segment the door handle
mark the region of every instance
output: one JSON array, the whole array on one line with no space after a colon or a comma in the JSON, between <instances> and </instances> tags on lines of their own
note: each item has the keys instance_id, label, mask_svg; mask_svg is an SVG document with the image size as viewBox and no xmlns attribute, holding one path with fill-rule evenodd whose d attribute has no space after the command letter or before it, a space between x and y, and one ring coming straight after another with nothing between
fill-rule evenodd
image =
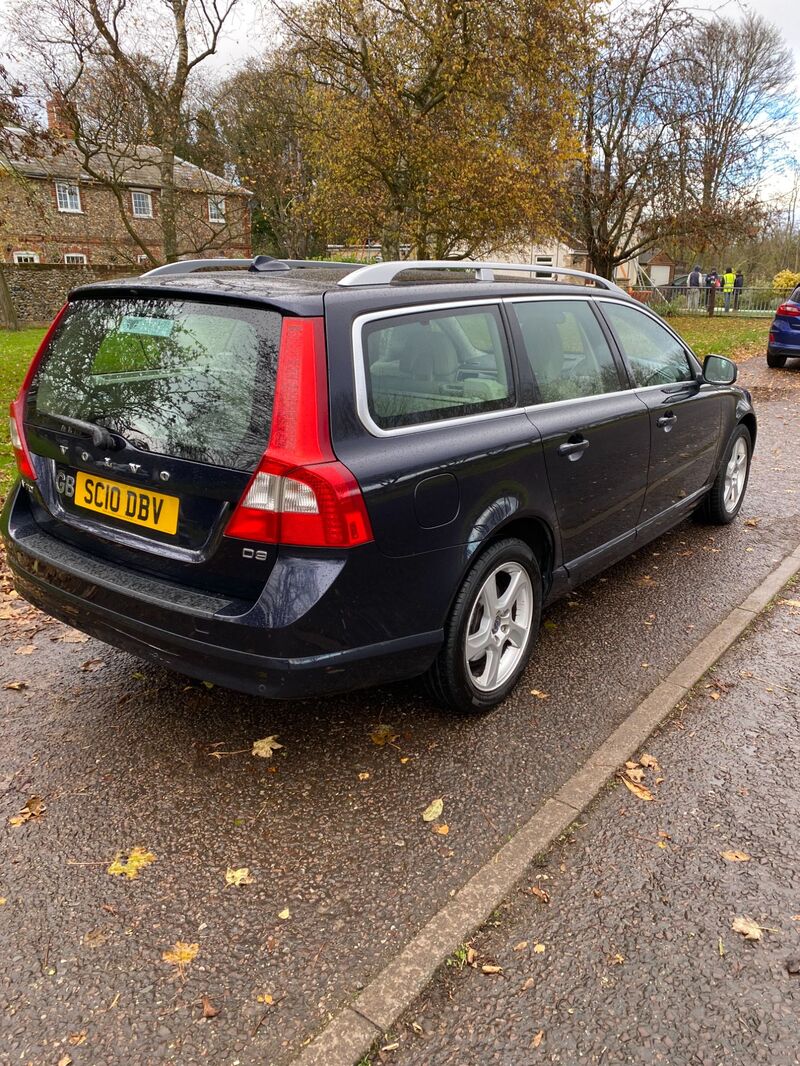
<instances>
[{"instance_id":1,"label":"door handle","mask_svg":"<svg viewBox=\"0 0 800 1066\"><path fill-rule=\"evenodd\" d=\"M657 419L657 425L665 428L668 432L677 420L677 416L672 412L669 412L661 416Z\"/></svg>"},{"instance_id":2,"label":"door handle","mask_svg":"<svg viewBox=\"0 0 800 1066\"><path fill-rule=\"evenodd\" d=\"M589 447L590 441L585 438L577 440L570 440L560 445L558 449L559 455L570 457L572 459L578 459L585 449Z\"/></svg>"}]
</instances>

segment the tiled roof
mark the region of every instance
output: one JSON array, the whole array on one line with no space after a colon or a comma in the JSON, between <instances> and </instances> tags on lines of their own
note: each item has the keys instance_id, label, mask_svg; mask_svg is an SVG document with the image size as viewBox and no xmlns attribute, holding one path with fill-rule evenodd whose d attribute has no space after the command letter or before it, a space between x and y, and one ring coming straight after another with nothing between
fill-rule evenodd
<instances>
[{"instance_id":1,"label":"tiled roof","mask_svg":"<svg viewBox=\"0 0 800 1066\"><path fill-rule=\"evenodd\" d=\"M53 146L51 144L31 153L23 136L15 136L16 131L7 128L11 143L8 159L15 170L29 177L55 179L60 178L89 182L93 180L82 166L80 153L73 142L64 140ZM92 168L113 177L122 185L156 190L161 187L160 168L161 152L157 147L149 145L128 146L118 152L107 146L93 156ZM251 196L249 190L176 156L175 173L176 187L183 190L237 196Z\"/></svg>"}]
</instances>

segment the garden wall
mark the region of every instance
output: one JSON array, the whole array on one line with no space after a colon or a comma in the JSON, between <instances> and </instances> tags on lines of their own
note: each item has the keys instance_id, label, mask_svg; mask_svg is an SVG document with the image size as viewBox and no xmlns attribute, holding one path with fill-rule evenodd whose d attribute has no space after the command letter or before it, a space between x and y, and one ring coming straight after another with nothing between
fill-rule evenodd
<instances>
[{"instance_id":1,"label":"garden wall","mask_svg":"<svg viewBox=\"0 0 800 1066\"><path fill-rule=\"evenodd\" d=\"M49 323L63 304L70 289L96 281L106 281L134 275L137 271L129 265L124 267L110 266L80 266L57 264L3 264L3 270L20 325L41 324Z\"/></svg>"}]
</instances>

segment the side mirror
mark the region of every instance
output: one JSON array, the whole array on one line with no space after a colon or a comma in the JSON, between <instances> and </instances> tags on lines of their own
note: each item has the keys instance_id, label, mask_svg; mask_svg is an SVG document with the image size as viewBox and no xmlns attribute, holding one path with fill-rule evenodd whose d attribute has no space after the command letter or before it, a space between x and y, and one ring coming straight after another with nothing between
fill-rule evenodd
<instances>
[{"instance_id":1,"label":"side mirror","mask_svg":"<svg viewBox=\"0 0 800 1066\"><path fill-rule=\"evenodd\" d=\"M711 354L705 357L703 368L703 377L706 382L721 385L731 385L736 381L738 373L737 365L731 360L723 356Z\"/></svg>"}]
</instances>

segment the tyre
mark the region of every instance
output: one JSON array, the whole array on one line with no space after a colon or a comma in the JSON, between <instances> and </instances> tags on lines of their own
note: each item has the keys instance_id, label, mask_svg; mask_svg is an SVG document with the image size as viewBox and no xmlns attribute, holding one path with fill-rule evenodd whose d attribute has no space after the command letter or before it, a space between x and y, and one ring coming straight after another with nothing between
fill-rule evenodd
<instances>
[{"instance_id":1,"label":"tyre","mask_svg":"<svg viewBox=\"0 0 800 1066\"><path fill-rule=\"evenodd\" d=\"M785 366L788 356L772 352L768 349L767 354L767 363L770 368L781 368Z\"/></svg>"},{"instance_id":2,"label":"tyre","mask_svg":"<svg viewBox=\"0 0 800 1066\"><path fill-rule=\"evenodd\" d=\"M466 577L457 595L446 624L444 645L427 676L428 687L438 703L463 713L484 713L499 704L513 689L529 660L540 624L542 597L542 578L536 558L528 545L516 538L506 538L491 545L480 555Z\"/></svg>"},{"instance_id":3,"label":"tyre","mask_svg":"<svg viewBox=\"0 0 800 1066\"><path fill-rule=\"evenodd\" d=\"M698 512L701 520L715 524L724 525L732 522L740 510L748 482L752 444L750 433L745 425L740 424L733 433L714 482L710 491L704 500Z\"/></svg>"}]
</instances>

